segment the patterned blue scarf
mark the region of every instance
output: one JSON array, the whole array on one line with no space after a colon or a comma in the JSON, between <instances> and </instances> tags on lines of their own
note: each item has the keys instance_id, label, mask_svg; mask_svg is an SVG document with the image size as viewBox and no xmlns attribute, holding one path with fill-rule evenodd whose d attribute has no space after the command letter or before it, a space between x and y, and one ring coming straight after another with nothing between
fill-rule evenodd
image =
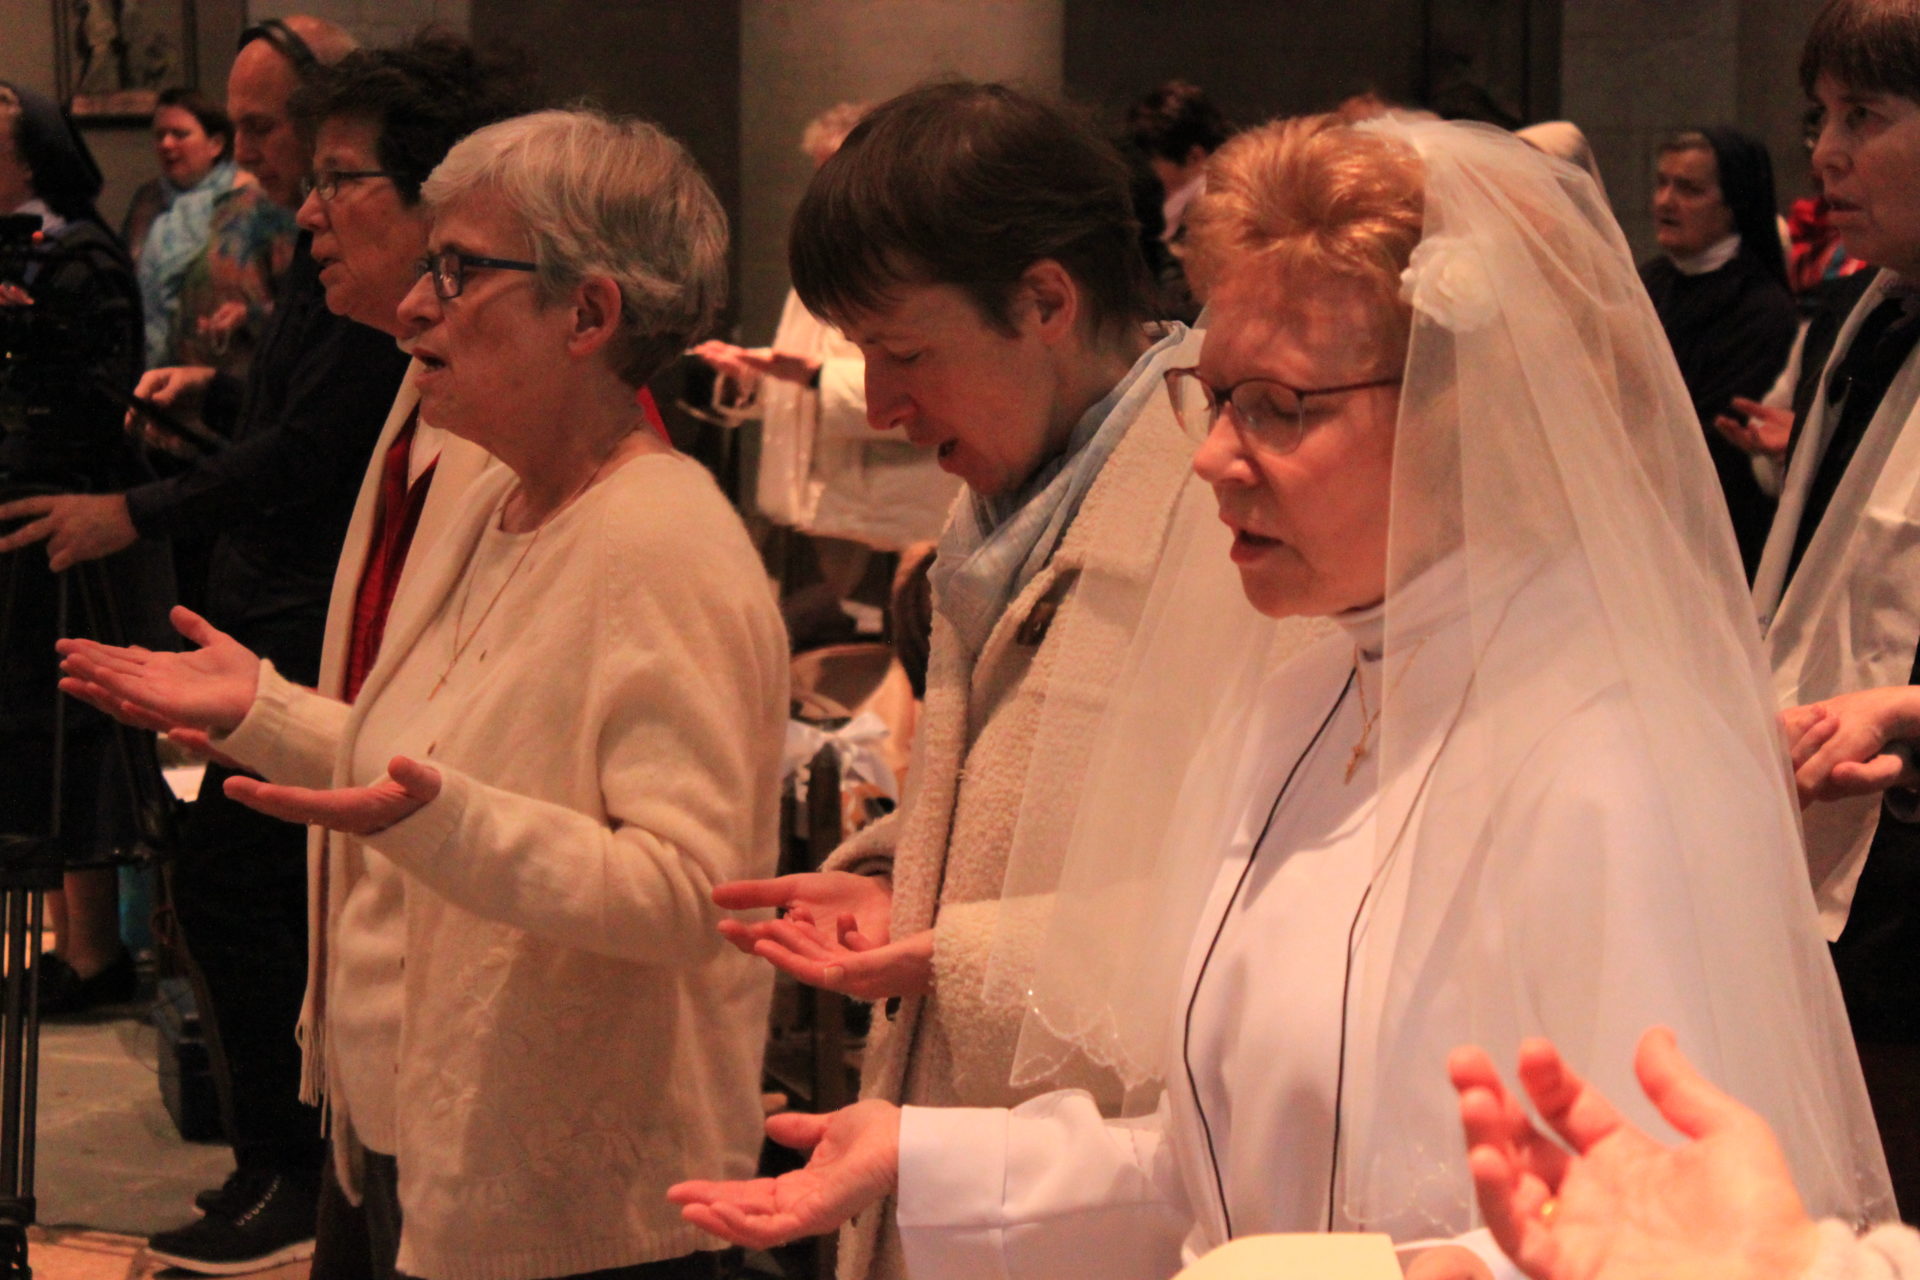
<instances>
[{"instance_id":1,"label":"patterned blue scarf","mask_svg":"<svg viewBox=\"0 0 1920 1280\"><path fill-rule=\"evenodd\" d=\"M943 535L929 576L936 608L951 622L974 654L978 655L1006 607L1051 559L1104 465L1152 395L1164 394L1160 375L1166 360L1187 335L1186 327L1177 323L1139 358L1118 384L1078 419L1064 451L1012 493L991 498L974 495L958 508Z\"/></svg>"},{"instance_id":2,"label":"patterned blue scarf","mask_svg":"<svg viewBox=\"0 0 1920 1280\"><path fill-rule=\"evenodd\" d=\"M162 180L166 203L152 223L139 254L138 271L145 325L146 361L149 369L174 363L171 340L181 289L190 265L205 251L216 202L238 182L238 166L230 160L217 163L199 183L183 191Z\"/></svg>"}]
</instances>

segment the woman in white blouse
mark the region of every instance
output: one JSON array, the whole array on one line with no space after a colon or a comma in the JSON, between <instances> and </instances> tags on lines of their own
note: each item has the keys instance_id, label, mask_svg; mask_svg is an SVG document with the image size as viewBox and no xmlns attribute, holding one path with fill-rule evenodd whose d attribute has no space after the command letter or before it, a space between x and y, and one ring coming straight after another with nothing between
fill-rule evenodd
<instances>
[{"instance_id":1,"label":"woman in white blouse","mask_svg":"<svg viewBox=\"0 0 1920 1280\"><path fill-rule=\"evenodd\" d=\"M400 306L425 418L499 458L397 593L377 661L352 707L290 684L254 655L183 609L175 623L199 648L183 656L65 641L66 688L127 719L212 732L215 746L275 781L233 778L228 793L277 817L331 828L328 931L305 1037L311 1083L326 1090L336 1175L348 1193L381 1204L371 1272L461 1280L531 1280L584 1273L677 1280L717 1275L716 1254L660 1198L690 1160L723 1176L751 1171L758 1151L758 1070L770 984L765 970L718 939L712 887L773 868L788 655L776 607L744 529L706 473L647 430L634 391L710 321L724 287L726 221L712 192L682 148L650 125L582 112L543 112L483 128L455 146L422 189L433 218L420 278Z\"/></svg>"},{"instance_id":2,"label":"woman in white blouse","mask_svg":"<svg viewBox=\"0 0 1920 1280\"><path fill-rule=\"evenodd\" d=\"M1801 1184L1824 1212L1867 1218L1891 1213L1885 1174L1806 888L1785 761L1769 715L1737 558L1687 399L1618 231L1590 178L1496 131L1454 125L1310 118L1253 130L1218 152L1190 220L1190 260L1211 319L1199 365L1167 379L1181 419L1202 440L1194 467L1213 486L1246 599L1265 617L1327 616L1339 632L1278 671L1200 663L1180 647L1130 665L1143 689L1121 695L1095 796L1067 854L1049 938L1031 969L1026 1057L1036 1062L1070 1043L1133 1079L1166 1079L1157 1115L1103 1122L1083 1095L1055 1092L1010 1111L860 1105L830 1117L783 1117L771 1132L815 1152L807 1169L775 1181L675 1187L688 1218L726 1237L755 1243L820 1229L892 1190L911 1275L1157 1277L1240 1234L1371 1229L1409 1247L1452 1236L1504 1266L1476 1222L1443 1062L1462 1040L1510 1051L1525 1035L1551 1035L1616 1097L1633 1039L1661 1020L1779 1128ZM1167 704L1158 685L1218 702L1220 724L1159 819L1132 797L1156 792L1151 709ZM1245 611L1170 589L1161 631L1198 616L1238 629Z\"/></svg>"}]
</instances>

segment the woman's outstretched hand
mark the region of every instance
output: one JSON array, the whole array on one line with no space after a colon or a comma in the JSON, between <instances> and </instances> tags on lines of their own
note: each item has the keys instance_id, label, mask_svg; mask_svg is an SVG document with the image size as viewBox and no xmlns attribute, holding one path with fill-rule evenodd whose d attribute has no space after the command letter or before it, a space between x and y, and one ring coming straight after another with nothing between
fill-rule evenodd
<instances>
[{"instance_id":1,"label":"woman's outstretched hand","mask_svg":"<svg viewBox=\"0 0 1920 1280\"><path fill-rule=\"evenodd\" d=\"M331 789L314 789L273 784L251 777L237 776L226 779L225 793L237 802L284 821L320 826L358 836L371 835L408 817L438 796L442 780L438 770L398 755L390 761L387 776L368 786Z\"/></svg>"},{"instance_id":2,"label":"woman's outstretched hand","mask_svg":"<svg viewBox=\"0 0 1920 1280\"><path fill-rule=\"evenodd\" d=\"M713 890L714 902L729 910L777 908L782 918L758 921L722 920L718 929L739 950L760 957L804 983L869 1001L925 993L931 981L933 937L931 930L894 941L890 934L891 892L887 880L842 872L823 872L723 884Z\"/></svg>"},{"instance_id":3,"label":"woman's outstretched hand","mask_svg":"<svg viewBox=\"0 0 1920 1280\"><path fill-rule=\"evenodd\" d=\"M688 1181L670 1187L666 1198L681 1206L684 1219L722 1239L752 1248L768 1248L800 1237L828 1233L893 1192L898 1180L900 1109L893 1104L869 1099L826 1115L787 1112L768 1119L767 1133L785 1146L812 1152L805 1168L777 1177L734 1182Z\"/></svg>"},{"instance_id":4,"label":"woman's outstretched hand","mask_svg":"<svg viewBox=\"0 0 1920 1280\"><path fill-rule=\"evenodd\" d=\"M185 652L152 651L139 647L116 647L84 639L60 639L55 646L61 657L61 690L126 723L164 733L179 728L225 733L239 726L253 703L261 660L247 648L181 605L169 613L173 627L197 647Z\"/></svg>"},{"instance_id":5,"label":"woman's outstretched hand","mask_svg":"<svg viewBox=\"0 0 1920 1280\"><path fill-rule=\"evenodd\" d=\"M1731 402L1731 411L1717 415L1711 424L1728 441L1748 454L1763 456L1776 461L1783 459L1789 446L1794 419L1791 409L1768 406L1760 402L1742 397L1734 397Z\"/></svg>"},{"instance_id":6,"label":"woman's outstretched hand","mask_svg":"<svg viewBox=\"0 0 1920 1280\"><path fill-rule=\"evenodd\" d=\"M1817 1249L1817 1229L1806 1215L1777 1142L1761 1118L1704 1080L1679 1051L1671 1031L1657 1027L1643 1035L1635 1057L1636 1074L1650 1101L1688 1141L1670 1150L1624 1120L1608 1100L1569 1068L1550 1043L1533 1039L1520 1046L1519 1079L1544 1121L1568 1146L1564 1150L1534 1128L1482 1049L1456 1049L1449 1062L1467 1136L1469 1163L1484 1220L1501 1247L1532 1280L1648 1280L1686 1274L1741 1280L1782 1280L1803 1275Z\"/></svg>"}]
</instances>

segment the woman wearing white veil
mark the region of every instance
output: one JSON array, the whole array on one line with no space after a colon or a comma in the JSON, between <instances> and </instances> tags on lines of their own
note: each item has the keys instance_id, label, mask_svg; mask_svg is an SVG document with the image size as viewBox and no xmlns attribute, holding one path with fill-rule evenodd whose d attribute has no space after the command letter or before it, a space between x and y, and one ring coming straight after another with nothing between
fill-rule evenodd
<instances>
[{"instance_id":1,"label":"woman wearing white veil","mask_svg":"<svg viewBox=\"0 0 1920 1280\"><path fill-rule=\"evenodd\" d=\"M861 1108L773 1125L774 1136L816 1149L809 1168L782 1180L675 1188L693 1221L750 1243L818 1229L892 1187L913 1276L1158 1276L1239 1234L1368 1229L1408 1242L1467 1233L1477 1224L1443 1064L1461 1041L1511 1054L1525 1035L1549 1035L1606 1093L1632 1097L1621 1068L1645 1025L1666 1022L1704 1067L1768 1118L1817 1212L1866 1221L1893 1213L1885 1173L1803 876L1789 773L1769 711L1736 551L1679 377L1618 230L1589 177L1491 129L1389 120L1351 127L1322 117L1253 130L1218 153L1190 237L1211 320L1199 368L1168 379L1183 420L1206 433L1195 467L1213 485L1246 596L1265 617L1330 615L1341 633L1273 672L1242 607L1171 583L1088 770L1105 790L1081 802L1045 944L1031 961L1008 955L997 980L1030 993L1017 1077L1070 1047L1167 1091L1154 1116L1103 1122L1082 1095L1053 1093L1010 1111ZM1217 714L1212 744L1170 785L1149 731L1167 707L1194 700L1197 669Z\"/></svg>"}]
</instances>

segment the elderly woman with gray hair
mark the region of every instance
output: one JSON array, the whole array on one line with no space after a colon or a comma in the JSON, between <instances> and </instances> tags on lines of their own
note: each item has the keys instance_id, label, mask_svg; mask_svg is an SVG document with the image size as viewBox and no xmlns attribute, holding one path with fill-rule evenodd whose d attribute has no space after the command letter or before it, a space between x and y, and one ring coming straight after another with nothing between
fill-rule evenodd
<instances>
[{"instance_id":1,"label":"elderly woman with gray hair","mask_svg":"<svg viewBox=\"0 0 1920 1280\"><path fill-rule=\"evenodd\" d=\"M455 147L422 190L434 218L421 278L401 306L426 418L498 457L447 532L402 582L378 662L351 708L302 689L188 612L175 621L198 649L180 656L66 643L67 690L136 722L192 727L275 782L231 779L229 794L276 816L330 827L342 866L305 1037L329 1100L337 1179L364 1196L375 1269L443 1280L528 1280L593 1272L652 1277L713 1276L716 1262L661 1194L690 1165L742 1177L759 1149L758 1069L770 978L718 938L712 886L772 870L787 667L779 616L745 531L705 472L646 432L633 390L710 321L724 284L726 228L715 196L681 148L649 125L582 112L543 112L484 128ZM324 1200L315 1274L346 1274L355 1261L328 1257L333 1196Z\"/></svg>"}]
</instances>

